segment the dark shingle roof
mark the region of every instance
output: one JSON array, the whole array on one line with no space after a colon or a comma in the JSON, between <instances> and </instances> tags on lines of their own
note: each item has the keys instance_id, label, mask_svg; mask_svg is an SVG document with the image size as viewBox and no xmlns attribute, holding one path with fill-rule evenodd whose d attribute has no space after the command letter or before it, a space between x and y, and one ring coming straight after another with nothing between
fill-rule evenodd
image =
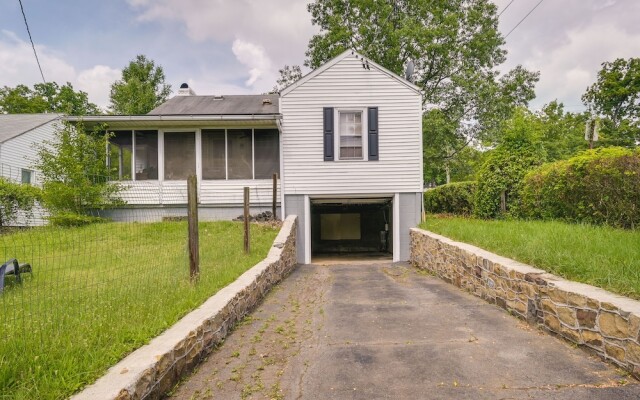
<instances>
[{"instance_id":1,"label":"dark shingle roof","mask_svg":"<svg viewBox=\"0 0 640 400\"><path fill-rule=\"evenodd\" d=\"M279 95L275 94L269 94L267 95L235 95L213 96L175 96L148 113L148 115L273 115L279 113L278 106ZM270 104L263 101L270 100Z\"/></svg>"},{"instance_id":2,"label":"dark shingle roof","mask_svg":"<svg viewBox=\"0 0 640 400\"><path fill-rule=\"evenodd\" d=\"M60 117L60 114L0 114L0 143L1 143L18 136L28 131L36 128Z\"/></svg>"}]
</instances>

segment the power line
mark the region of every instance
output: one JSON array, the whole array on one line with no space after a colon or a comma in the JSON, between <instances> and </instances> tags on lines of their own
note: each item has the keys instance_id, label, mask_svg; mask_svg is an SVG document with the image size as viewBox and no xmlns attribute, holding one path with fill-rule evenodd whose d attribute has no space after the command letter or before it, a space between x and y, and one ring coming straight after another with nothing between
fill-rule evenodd
<instances>
[{"instance_id":1,"label":"power line","mask_svg":"<svg viewBox=\"0 0 640 400\"><path fill-rule=\"evenodd\" d=\"M545 0L540 0L525 16L524 18L523 18L517 23L515 27L511 29L511 31L505 35L504 39L505 39L523 22L539 5Z\"/></svg>"},{"instance_id":2,"label":"power line","mask_svg":"<svg viewBox=\"0 0 640 400\"><path fill-rule=\"evenodd\" d=\"M499 18L509 7L515 0L511 0L507 5L498 15Z\"/></svg>"},{"instance_id":3,"label":"power line","mask_svg":"<svg viewBox=\"0 0 640 400\"><path fill-rule=\"evenodd\" d=\"M46 84L46 80L45 80L41 66L39 60L30 31L27 21L27 20L21 0L18 0L20 5L25 24L28 34L33 50L37 63L43 82L44 83Z\"/></svg>"}]
</instances>

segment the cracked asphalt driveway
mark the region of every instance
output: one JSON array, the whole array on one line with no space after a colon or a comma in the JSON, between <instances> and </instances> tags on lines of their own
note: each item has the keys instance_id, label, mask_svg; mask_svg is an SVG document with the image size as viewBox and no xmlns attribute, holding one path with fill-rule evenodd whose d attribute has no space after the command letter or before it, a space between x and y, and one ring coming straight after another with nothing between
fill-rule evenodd
<instances>
[{"instance_id":1,"label":"cracked asphalt driveway","mask_svg":"<svg viewBox=\"0 0 640 400\"><path fill-rule=\"evenodd\" d=\"M496 307L403 263L354 263L337 265L301 265L268 295L264 302L234 330L221 347L212 353L205 362L171 394L171 398L186 399L503 399L640 399L640 386L637 381L585 351L541 332Z\"/></svg>"}]
</instances>

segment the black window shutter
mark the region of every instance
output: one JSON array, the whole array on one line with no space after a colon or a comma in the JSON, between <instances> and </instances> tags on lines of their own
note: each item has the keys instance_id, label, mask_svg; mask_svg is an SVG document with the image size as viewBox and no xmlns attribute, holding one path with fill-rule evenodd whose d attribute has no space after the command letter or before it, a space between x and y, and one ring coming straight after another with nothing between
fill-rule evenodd
<instances>
[{"instance_id":1,"label":"black window shutter","mask_svg":"<svg viewBox=\"0 0 640 400\"><path fill-rule=\"evenodd\" d=\"M378 131L378 107L369 107L368 110L368 161L375 161L379 160Z\"/></svg>"},{"instance_id":2,"label":"black window shutter","mask_svg":"<svg viewBox=\"0 0 640 400\"><path fill-rule=\"evenodd\" d=\"M324 154L324 161L334 161L334 109L331 107L325 107L323 110L323 132Z\"/></svg>"}]
</instances>

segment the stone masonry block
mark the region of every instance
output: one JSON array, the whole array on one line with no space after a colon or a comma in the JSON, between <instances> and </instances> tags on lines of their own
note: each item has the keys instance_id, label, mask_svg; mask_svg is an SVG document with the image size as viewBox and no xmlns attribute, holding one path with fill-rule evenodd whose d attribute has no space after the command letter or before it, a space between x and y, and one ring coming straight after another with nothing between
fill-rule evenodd
<instances>
[{"instance_id":1,"label":"stone masonry block","mask_svg":"<svg viewBox=\"0 0 640 400\"><path fill-rule=\"evenodd\" d=\"M597 312L592 310L577 309L576 316L580 327L590 328L594 328L596 325Z\"/></svg>"},{"instance_id":2,"label":"stone masonry block","mask_svg":"<svg viewBox=\"0 0 640 400\"><path fill-rule=\"evenodd\" d=\"M600 329L604 336L618 338L622 339L629 338L631 333L629 323L623 318L619 315L615 313L605 311L601 313L598 319Z\"/></svg>"},{"instance_id":3,"label":"stone masonry block","mask_svg":"<svg viewBox=\"0 0 640 400\"><path fill-rule=\"evenodd\" d=\"M575 309L567 307L557 306L557 314L559 318L562 322L570 327L577 327L577 321L575 313Z\"/></svg>"}]
</instances>

